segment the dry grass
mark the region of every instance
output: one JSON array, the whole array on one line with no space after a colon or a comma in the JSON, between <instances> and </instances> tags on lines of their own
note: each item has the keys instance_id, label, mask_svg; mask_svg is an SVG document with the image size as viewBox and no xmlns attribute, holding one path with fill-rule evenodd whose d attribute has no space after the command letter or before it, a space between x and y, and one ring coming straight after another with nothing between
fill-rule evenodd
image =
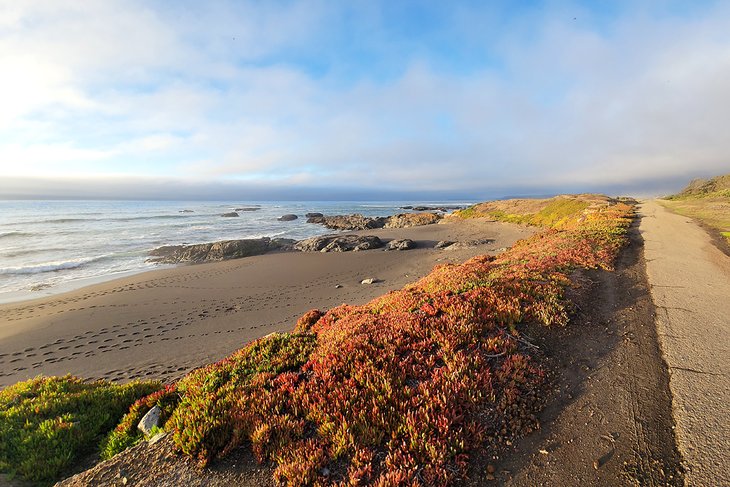
<instances>
[{"instance_id":1,"label":"dry grass","mask_svg":"<svg viewBox=\"0 0 730 487\"><path fill-rule=\"evenodd\" d=\"M725 175L706 180L694 180L681 192L658 201L664 206L677 213L700 221L711 228L717 229L722 236L730 242L730 175Z\"/></svg>"}]
</instances>

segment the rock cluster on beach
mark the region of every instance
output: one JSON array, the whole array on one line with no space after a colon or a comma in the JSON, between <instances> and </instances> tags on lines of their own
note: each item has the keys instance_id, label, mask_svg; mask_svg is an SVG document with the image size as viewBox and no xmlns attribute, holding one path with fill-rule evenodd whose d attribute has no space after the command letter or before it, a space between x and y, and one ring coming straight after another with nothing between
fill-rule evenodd
<instances>
[{"instance_id":1,"label":"rock cluster on beach","mask_svg":"<svg viewBox=\"0 0 730 487\"><path fill-rule=\"evenodd\" d=\"M382 228L385 224L385 217L366 217L360 214L354 214L351 215L317 216L308 217L307 223L311 223L320 224L330 229L345 230L361 230Z\"/></svg>"},{"instance_id":2,"label":"rock cluster on beach","mask_svg":"<svg viewBox=\"0 0 730 487\"><path fill-rule=\"evenodd\" d=\"M384 226L386 228L403 228L433 224L438 222L442 218L440 215L433 213L406 213L394 215L388 218Z\"/></svg>"},{"instance_id":3,"label":"rock cluster on beach","mask_svg":"<svg viewBox=\"0 0 730 487\"><path fill-rule=\"evenodd\" d=\"M297 242L293 247L297 250L305 252L336 252L357 251L373 249L379 248L383 246L383 242L376 236L344 235L330 235L328 236L320 236L314 237Z\"/></svg>"},{"instance_id":4,"label":"rock cluster on beach","mask_svg":"<svg viewBox=\"0 0 730 487\"><path fill-rule=\"evenodd\" d=\"M165 246L157 248L150 252L150 262L169 264L184 263L197 263L226 260L263 254L273 250L290 250L296 241L289 239L271 239L267 237L255 239L231 240L200 244Z\"/></svg>"},{"instance_id":5,"label":"rock cluster on beach","mask_svg":"<svg viewBox=\"0 0 730 487\"><path fill-rule=\"evenodd\" d=\"M413 240L409 239L395 239L388 242L385 251L395 250L408 250L416 248L416 244Z\"/></svg>"},{"instance_id":6,"label":"rock cluster on beach","mask_svg":"<svg viewBox=\"0 0 730 487\"><path fill-rule=\"evenodd\" d=\"M493 239L475 239L477 240L472 240L456 242L448 241L439 241L433 248L439 249L454 250L459 249L470 248L482 245L487 245L495 242Z\"/></svg>"},{"instance_id":7,"label":"rock cluster on beach","mask_svg":"<svg viewBox=\"0 0 730 487\"><path fill-rule=\"evenodd\" d=\"M403 228L437 223L443 216L433 213L404 213L386 217L367 217L360 214L324 216L314 216L308 217L307 223L321 224L330 229L345 230L360 230L384 228Z\"/></svg>"},{"instance_id":8,"label":"rock cluster on beach","mask_svg":"<svg viewBox=\"0 0 730 487\"><path fill-rule=\"evenodd\" d=\"M463 209L465 206L402 206L401 209L404 209L418 211L434 211L447 212L455 210Z\"/></svg>"}]
</instances>

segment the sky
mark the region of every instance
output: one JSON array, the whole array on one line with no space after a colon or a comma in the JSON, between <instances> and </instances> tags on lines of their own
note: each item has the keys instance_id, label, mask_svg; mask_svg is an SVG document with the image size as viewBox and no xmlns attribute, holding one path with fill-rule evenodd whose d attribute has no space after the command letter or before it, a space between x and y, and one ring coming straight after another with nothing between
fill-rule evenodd
<instances>
[{"instance_id":1,"label":"sky","mask_svg":"<svg viewBox=\"0 0 730 487\"><path fill-rule=\"evenodd\" d=\"M0 0L0 198L309 199L475 198L599 190L611 194L656 194L679 189L691 178L730 172L730 3L706 1L375 1L278 1Z\"/></svg>"}]
</instances>

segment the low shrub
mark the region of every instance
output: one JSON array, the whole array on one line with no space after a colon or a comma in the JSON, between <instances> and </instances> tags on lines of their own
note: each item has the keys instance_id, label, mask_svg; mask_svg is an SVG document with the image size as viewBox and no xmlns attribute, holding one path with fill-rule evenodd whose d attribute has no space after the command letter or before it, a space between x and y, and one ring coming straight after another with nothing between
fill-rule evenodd
<instances>
[{"instance_id":1,"label":"low shrub","mask_svg":"<svg viewBox=\"0 0 730 487\"><path fill-rule=\"evenodd\" d=\"M276 333L258 340L221 361L191 372L176 385L181 398L179 406L172 414L165 428L174 432L174 441L183 452L197 458L203 466L213 457L238 445L244 436L253 432L250 410L236 408L248 398L250 390L262 389L276 376L298 368L307 361L316 344L316 336L309 334L280 334ZM262 408L263 403L254 405Z\"/></svg>"},{"instance_id":2,"label":"low shrub","mask_svg":"<svg viewBox=\"0 0 730 487\"><path fill-rule=\"evenodd\" d=\"M85 382L78 378L69 375L62 377L39 377L12 385L0 391L0 471L21 475L27 479L44 483L55 481L84 454L93 450L98 443L98 437L113 427L134 401L159 389L162 385L157 382L135 382L119 385L105 381Z\"/></svg>"}]
</instances>

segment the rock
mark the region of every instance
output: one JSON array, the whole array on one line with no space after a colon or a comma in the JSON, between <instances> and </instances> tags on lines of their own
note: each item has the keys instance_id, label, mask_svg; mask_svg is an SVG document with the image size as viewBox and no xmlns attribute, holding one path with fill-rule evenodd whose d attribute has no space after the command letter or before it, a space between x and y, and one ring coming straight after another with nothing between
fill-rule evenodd
<instances>
[{"instance_id":1,"label":"rock","mask_svg":"<svg viewBox=\"0 0 730 487\"><path fill-rule=\"evenodd\" d=\"M274 250L292 250L295 242L289 239L271 239L267 237L256 239L229 240L210 243L187 245L165 246L157 248L150 252L148 262L171 264L180 263L197 263L226 260L262 254Z\"/></svg>"},{"instance_id":2,"label":"rock","mask_svg":"<svg viewBox=\"0 0 730 487\"><path fill-rule=\"evenodd\" d=\"M236 208L235 211L238 212L248 212L257 211L261 209L260 207L244 207L240 208Z\"/></svg>"},{"instance_id":3,"label":"rock","mask_svg":"<svg viewBox=\"0 0 730 487\"><path fill-rule=\"evenodd\" d=\"M447 248L447 247L451 246L456 242L451 241L444 240L440 241L434 246L434 248L439 249Z\"/></svg>"},{"instance_id":4,"label":"rock","mask_svg":"<svg viewBox=\"0 0 730 487\"><path fill-rule=\"evenodd\" d=\"M379 280L374 278L365 278L367 279L363 279L361 282L362 285L368 285L373 284L379 282Z\"/></svg>"},{"instance_id":5,"label":"rock","mask_svg":"<svg viewBox=\"0 0 730 487\"><path fill-rule=\"evenodd\" d=\"M388 217L367 217L360 214L345 215L323 216L319 214L309 213L307 216L307 223L314 223L323 225L328 228L342 230L360 230L382 228L401 228L431 224L439 221L442 217L434 213L407 213L395 215Z\"/></svg>"},{"instance_id":6,"label":"rock","mask_svg":"<svg viewBox=\"0 0 730 487\"><path fill-rule=\"evenodd\" d=\"M343 287L342 285L338 284L334 286L336 289L339 289Z\"/></svg>"},{"instance_id":7,"label":"rock","mask_svg":"<svg viewBox=\"0 0 730 487\"><path fill-rule=\"evenodd\" d=\"M390 216L384 226L386 228L403 228L433 224L438 222L442 217L434 213L406 213Z\"/></svg>"},{"instance_id":8,"label":"rock","mask_svg":"<svg viewBox=\"0 0 730 487\"><path fill-rule=\"evenodd\" d=\"M222 217L239 217L239 214L236 212L229 212L219 215Z\"/></svg>"},{"instance_id":9,"label":"rock","mask_svg":"<svg viewBox=\"0 0 730 487\"><path fill-rule=\"evenodd\" d=\"M137 426L137 427L146 437L149 436L152 431L154 427L160 427L161 411L160 406L155 406L149 410L140 421Z\"/></svg>"},{"instance_id":10,"label":"rock","mask_svg":"<svg viewBox=\"0 0 730 487\"><path fill-rule=\"evenodd\" d=\"M378 237L374 236L346 235L330 235L328 236L320 236L311 238L297 242L294 246L295 249L305 252L311 252L315 251L324 252L338 252L368 250L382 247L383 243Z\"/></svg>"},{"instance_id":11,"label":"rock","mask_svg":"<svg viewBox=\"0 0 730 487\"><path fill-rule=\"evenodd\" d=\"M305 216L307 218L319 218L324 216L322 213L312 212L308 213L306 213Z\"/></svg>"},{"instance_id":12,"label":"rock","mask_svg":"<svg viewBox=\"0 0 730 487\"><path fill-rule=\"evenodd\" d=\"M314 223L323 225L328 228L342 230L360 230L382 228L385 224L387 219L383 217L377 217L373 218L364 216L360 214L354 214L352 215L316 216L308 218L307 223Z\"/></svg>"},{"instance_id":13,"label":"rock","mask_svg":"<svg viewBox=\"0 0 730 487\"><path fill-rule=\"evenodd\" d=\"M434 211L447 212L449 211L463 209L464 206L408 206L402 206L401 209L405 209L417 211Z\"/></svg>"},{"instance_id":14,"label":"rock","mask_svg":"<svg viewBox=\"0 0 730 487\"><path fill-rule=\"evenodd\" d=\"M292 221L298 219L298 216L293 214L286 214L281 216L277 219L280 221Z\"/></svg>"},{"instance_id":15,"label":"rock","mask_svg":"<svg viewBox=\"0 0 730 487\"><path fill-rule=\"evenodd\" d=\"M160 431L153 436L148 440L148 444L152 445L156 443L162 439L167 436L167 432L163 431Z\"/></svg>"},{"instance_id":16,"label":"rock","mask_svg":"<svg viewBox=\"0 0 730 487\"><path fill-rule=\"evenodd\" d=\"M413 240L409 239L398 239L396 240L391 240L387 245L385 250L389 251L390 250L409 250L415 248L417 244Z\"/></svg>"},{"instance_id":17,"label":"rock","mask_svg":"<svg viewBox=\"0 0 730 487\"><path fill-rule=\"evenodd\" d=\"M474 240L453 243L444 249L450 250L454 250L466 248L470 248L478 246L483 245L494 243L494 239L480 239Z\"/></svg>"},{"instance_id":18,"label":"rock","mask_svg":"<svg viewBox=\"0 0 730 487\"><path fill-rule=\"evenodd\" d=\"M179 210L179 213L192 213L195 211L188 209L182 209L184 210Z\"/></svg>"}]
</instances>

